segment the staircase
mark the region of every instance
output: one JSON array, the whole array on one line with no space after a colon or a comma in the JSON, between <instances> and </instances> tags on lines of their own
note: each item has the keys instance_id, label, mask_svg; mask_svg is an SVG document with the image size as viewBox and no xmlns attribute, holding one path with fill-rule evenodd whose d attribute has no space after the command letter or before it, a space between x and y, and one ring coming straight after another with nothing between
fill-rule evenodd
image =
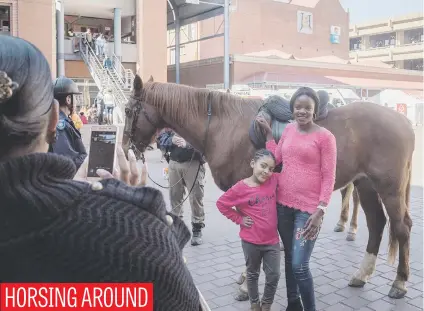
<instances>
[{"instance_id":1,"label":"staircase","mask_svg":"<svg viewBox=\"0 0 424 311\"><path fill-rule=\"evenodd\" d=\"M105 68L103 64L104 58L97 56L94 51L90 46L83 43L83 38L80 41L80 54L88 68L92 77L100 91L111 90L114 99L115 105L113 112L113 124L123 124L125 121L125 106L127 102L127 95L130 91L135 77L131 70L123 67L119 58L115 55L111 56L112 66L109 68Z\"/></svg>"}]
</instances>

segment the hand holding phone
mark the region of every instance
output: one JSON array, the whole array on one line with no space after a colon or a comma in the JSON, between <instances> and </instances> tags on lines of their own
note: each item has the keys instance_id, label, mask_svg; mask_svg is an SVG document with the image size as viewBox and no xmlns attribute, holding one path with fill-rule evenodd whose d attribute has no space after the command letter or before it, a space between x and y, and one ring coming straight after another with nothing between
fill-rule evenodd
<instances>
[{"instance_id":1,"label":"hand holding phone","mask_svg":"<svg viewBox=\"0 0 424 311\"><path fill-rule=\"evenodd\" d=\"M96 173L101 179L115 178L120 180L126 183L131 186L145 186L147 183L148 172L146 163L144 163L140 171L137 165L137 161L134 152L131 150L128 151L128 161L126 158L123 150L120 145L117 149L117 156L118 168L115 168L113 174L103 169L98 169Z\"/></svg>"}]
</instances>

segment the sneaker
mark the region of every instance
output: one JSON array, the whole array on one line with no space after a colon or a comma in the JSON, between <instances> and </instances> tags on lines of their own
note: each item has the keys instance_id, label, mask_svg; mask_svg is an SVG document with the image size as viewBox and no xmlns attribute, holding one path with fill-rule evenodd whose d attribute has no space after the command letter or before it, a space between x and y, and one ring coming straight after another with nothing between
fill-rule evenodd
<instances>
[{"instance_id":1,"label":"sneaker","mask_svg":"<svg viewBox=\"0 0 424 311\"><path fill-rule=\"evenodd\" d=\"M251 303L250 311L261 311L261 307L259 303Z\"/></svg>"}]
</instances>

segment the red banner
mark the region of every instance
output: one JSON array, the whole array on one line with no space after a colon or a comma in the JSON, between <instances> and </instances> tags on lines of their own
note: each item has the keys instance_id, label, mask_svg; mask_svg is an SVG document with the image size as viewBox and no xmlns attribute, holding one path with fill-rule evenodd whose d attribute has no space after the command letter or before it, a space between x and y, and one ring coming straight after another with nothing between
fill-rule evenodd
<instances>
[{"instance_id":1,"label":"red banner","mask_svg":"<svg viewBox=\"0 0 424 311\"><path fill-rule=\"evenodd\" d=\"M128 311L132 310L145 311L153 311L153 283L2 283L0 295L1 307L1 311L16 311L29 310L33 311L42 310L69 311L89 311L122 310Z\"/></svg>"}]
</instances>

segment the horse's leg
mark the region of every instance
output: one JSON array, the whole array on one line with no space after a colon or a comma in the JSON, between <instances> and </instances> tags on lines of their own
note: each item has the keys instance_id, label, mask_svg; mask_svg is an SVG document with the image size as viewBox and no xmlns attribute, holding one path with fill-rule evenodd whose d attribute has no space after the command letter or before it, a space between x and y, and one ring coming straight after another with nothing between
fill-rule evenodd
<instances>
[{"instance_id":1,"label":"horse's leg","mask_svg":"<svg viewBox=\"0 0 424 311\"><path fill-rule=\"evenodd\" d=\"M354 274L348 286L357 287L363 287L375 270L376 261L379 250L386 221L386 217L383 210L383 206L380 198L378 194L373 188L370 180L366 178L362 178L354 182L359 194L360 202L366 216L367 225L369 232L369 237L365 255L359 269Z\"/></svg>"},{"instance_id":2,"label":"horse's leg","mask_svg":"<svg viewBox=\"0 0 424 311\"><path fill-rule=\"evenodd\" d=\"M345 188L341 189L342 201L342 207L339 221L338 222L334 229L335 232L343 232L345 229L345 224L347 223L349 214L349 202L351 194L354 188L354 187L353 183L349 183Z\"/></svg>"},{"instance_id":3,"label":"horse's leg","mask_svg":"<svg viewBox=\"0 0 424 311\"><path fill-rule=\"evenodd\" d=\"M391 298L399 299L404 297L407 292L407 289L405 284L409 277L410 236L412 223L409 213L410 185L411 171L411 163L409 163L402 180L400 180L398 184L391 187L387 185L380 185L382 189L381 194L390 222L389 255L389 263L393 264L395 260L397 248L399 249L399 260L396 278L388 295Z\"/></svg>"},{"instance_id":4,"label":"horse's leg","mask_svg":"<svg viewBox=\"0 0 424 311\"><path fill-rule=\"evenodd\" d=\"M358 224L359 203L359 195L357 190L355 186L353 192L353 211L351 219L350 226L346 239L348 241L354 241L356 240L356 236Z\"/></svg>"}]
</instances>

